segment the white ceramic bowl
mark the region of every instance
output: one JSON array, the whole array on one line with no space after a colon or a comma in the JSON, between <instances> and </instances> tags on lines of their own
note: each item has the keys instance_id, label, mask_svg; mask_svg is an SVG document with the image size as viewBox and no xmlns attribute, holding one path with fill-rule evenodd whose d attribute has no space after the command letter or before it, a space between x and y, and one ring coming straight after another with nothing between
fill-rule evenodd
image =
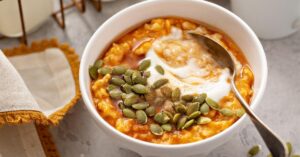
<instances>
[{"instance_id":1,"label":"white ceramic bowl","mask_svg":"<svg viewBox=\"0 0 300 157\"><path fill-rule=\"evenodd\" d=\"M80 71L80 85L83 99L89 111L92 115L96 122L114 142L116 142L119 146L136 152L143 156L163 156L182 157L199 154L205 155L218 146L225 143L236 133L242 129L245 122L245 116L230 127L224 131L214 136L204 140L188 144L170 145L154 144L135 139L124 134L118 131L108 124L97 112L92 100L90 89L90 80L88 72L89 65L92 65L94 62L116 38L138 25L150 19L158 17L174 16L186 18L204 22L220 29L227 33L236 43L244 53L255 75L254 94L251 105L252 108L255 109L263 95L265 89L267 78L267 66L265 54L261 44L256 36L249 26L238 17L229 11L219 6L206 1L192 0L155 0L153 1L147 1L136 4L121 11L110 18L101 26L96 31L89 41L84 51L81 62Z\"/></svg>"}]
</instances>

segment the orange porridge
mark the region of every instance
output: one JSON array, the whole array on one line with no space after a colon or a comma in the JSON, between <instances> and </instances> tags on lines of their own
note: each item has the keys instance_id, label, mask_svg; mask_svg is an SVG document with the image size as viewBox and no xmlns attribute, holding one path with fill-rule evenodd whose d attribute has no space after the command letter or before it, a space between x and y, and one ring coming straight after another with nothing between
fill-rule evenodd
<instances>
[{"instance_id":1,"label":"orange porridge","mask_svg":"<svg viewBox=\"0 0 300 157\"><path fill-rule=\"evenodd\" d=\"M121 132L134 138L153 143L170 144L178 144L194 142L208 138L228 128L242 116L244 112L240 104L230 89L230 78L229 69L220 67L212 58L208 52L209 50L190 37L186 32L192 30L210 37L219 43L233 54L235 58L235 64L239 67L240 71L236 78L235 82L239 91L249 104L253 93L252 87L254 80L254 76L245 59L242 53L235 44L223 33L206 25L193 22L179 18L159 18L153 19L139 26L116 41L110 46L101 58L96 61L94 65L90 67L89 71L92 79L91 88L94 103L99 113L108 123Z\"/></svg>"}]
</instances>

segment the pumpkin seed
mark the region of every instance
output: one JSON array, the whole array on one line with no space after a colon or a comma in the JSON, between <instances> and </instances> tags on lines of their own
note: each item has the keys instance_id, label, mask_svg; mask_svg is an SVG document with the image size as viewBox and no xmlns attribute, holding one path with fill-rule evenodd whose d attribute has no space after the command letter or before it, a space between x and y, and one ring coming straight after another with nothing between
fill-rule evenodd
<instances>
[{"instance_id":1,"label":"pumpkin seed","mask_svg":"<svg viewBox=\"0 0 300 157\"><path fill-rule=\"evenodd\" d=\"M118 89L114 89L110 91L109 90L109 94L112 99L120 99L122 94L122 92Z\"/></svg>"},{"instance_id":2,"label":"pumpkin seed","mask_svg":"<svg viewBox=\"0 0 300 157\"><path fill-rule=\"evenodd\" d=\"M226 108L224 108L218 111L222 114L222 115L227 116L229 117L233 115L235 113L231 110Z\"/></svg>"},{"instance_id":3,"label":"pumpkin seed","mask_svg":"<svg viewBox=\"0 0 300 157\"><path fill-rule=\"evenodd\" d=\"M164 103L165 99L166 98L160 97L156 97L154 100L153 104L156 105L160 105Z\"/></svg>"},{"instance_id":4,"label":"pumpkin seed","mask_svg":"<svg viewBox=\"0 0 300 157\"><path fill-rule=\"evenodd\" d=\"M147 108L149 105L149 103L145 102L141 102L143 103L137 103L132 105L132 108L139 110L143 110Z\"/></svg>"},{"instance_id":5,"label":"pumpkin seed","mask_svg":"<svg viewBox=\"0 0 300 157\"><path fill-rule=\"evenodd\" d=\"M139 64L138 69L140 71L144 71L151 65L151 61L149 60L144 60Z\"/></svg>"},{"instance_id":6,"label":"pumpkin seed","mask_svg":"<svg viewBox=\"0 0 300 157\"><path fill-rule=\"evenodd\" d=\"M126 83L121 86L122 87L122 91L126 93L131 93L132 91L132 86Z\"/></svg>"},{"instance_id":7,"label":"pumpkin seed","mask_svg":"<svg viewBox=\"0 0 300 157\"><path fill-rule=\"evenodd\" d=\"M115 85L120 86L126 83L125 82L123 79L122 79L118 77L115 76L111 78L110 82Z\"/></svg>"},{"instance_id":8,"label":"pumpkin seed","mask_svg":"<svg viewBox=\"0 0 300 157\"><path fill-rule=\"evenodd\" d=\"M179 119L181 115L180 113L177 113L173 116L172 123L176 124Z\"/></svg>"},{"instance_id":9,"label":"pumpkin seed","mask_svg":"<svg viewBox=\"0 0 300 157\"><path fill-rule=\"evenodd\" d=\"M138 83L142 82L142 77L140 72L138 71L134 71L132 74L131 78L133 83Z\"/></svg>"},{"instance_id":10,"label":"pumpkin seed","mask_svg":"<svg viewBox=\"0 0 300 157\"><path fill-rule=\"evenodd\" d=\"M243 109L237 109L235 112L235 113L237 117L241 117L245 114L245 110Z\"/></svg>"},{"instance_id":11,"label":"pumpkin seed","mask_svg":"<svg viewBox=\"0 0 300 157\"><path fill-rule=\"evenodd\" d=\"M205 93L201 93L203 94L197 95L193 98L193 102L199 102L200 104L200 105L204 103L206 98L207 98L207 94Z\"/></svg>"},{"instance_id":12,"label":"pumpkin seed","mask_svg":"<svg viewBox=\"0 0 300 157\"><path fill-rule=\"evenodd\" d=\"M165 124L161 125L161 128L166 131L168 132L172 131L172 125L170 124Z\"/></svg>"},{"instance_id":13,"label":"pumpkin seed","mask_svg":"<svg viewBox=\"0 0 300 157\"><path fill-rule=\"evenodd\" d=\"M102 60L101 60L97 60L94 64L94 65L98 70L101 66L102 68L103 62Z\"/></svg>"},{"instance_id":14,"label":"pumpkin seed","mask_svg":"<svg viewBox=\"0 0 300 157\"><path fill-rule=\"evenodd\" d=\"M155 135L159 136L163 135L164 132L162 128L157 124L151 124L150 127L150 131Z\"/></svg>"},{"instance_id":15,"label":"pumpkin seed","mask_svg":"<svg viewBox=\"0 0 300 157\"><path fill-rule=\"evenodd\" d=\"M122 100L125 100L127 96L127 94L126 93L122 93L121 96Z\"/></svg>"},{"instance_id":16,"label":"pumpkin seed","mask_svg":"<svg viewBox=\"0 0 300 157\"><path fill-rule=\"evenodd\" d=\"M133 85L133 83L130 76L128 76L124 75L124 79L127 84L132 85Z\"/></svg>"},{"instance_id":17,"label":"pumpkin seed","mask_svg":"<svg viewBox=\"0 0 300 157\"><path fill-rule=\"evenodd\" d=\"M155 89L159 88L164 85L168 83L170 81L167 79L160 79L156 81L155 81L152 86L153 89Z\"/></svg>"},{"instance_id":18,"label":"pumpkin seed","mask_svg":"<svg viewBox=\"0 0 300 157\"><path fill-rule=\"evenodd\" d=\"M199 110L200 106L199 102L192 102L194 103L189 103L187 109L187 115L189 115L193 113L194 112Z\"/></svg>"},{"instance_id":19,"label":"pumpkin seed","mask_svg":"<svg viewBox=\"0 0 300 157\"><path fill-rule=\"evenodd\" d=\"M132 85L132 89L135 93L140 94L147 94L149 91L149 89L145 86L141 84L137 84L133 86Z\"/></svg>"},{"instance_id":20,"label":"pumpkin seed","mask_svg":"<svg viewBox=\"0 0 300 157\"><path fill-rule=\"evenodd\" d=\"M177 127L178 130L182 129L182 128L185 124L187 120L187 118L188 117L184 116L182 117L178 120Z\"/></svg>"},{"instance_id":21,"label":"pumpkin seed","mask_svg":"<svg viewBox=\"0 0 300 157\"><path fill-rule=\"evenodd\" d=\"M166 114L171 120L173 118L173 114L171 112L164 110L163 113Z\"/></svg>"},{"instance_id":22,"label":"pumpkin seed","mask_svg":"<svg viewBox=\"0 0 300 157\"><path fill-rule=\"evenodd\" d=\"M156 113L154 117L154 119L157 123L162 124L163 124L167 123L170 119L167 115L162 112L158 112L160 113Z\"/></svg>"},{"instance_id":23,"label":"pumpkin seed","mask_svg":"<svg viewBox=\"0 0 300 157\"><path fill-rule=\"evenodd\" d=\"M193 100L194 96L192 95L184 95L180 98L183 100L189 102Z\"/></svg>"},{"instance_id":24,"label":"pumpkin seed","mask_svg":"<svg viewBox=\"0 0 300 157\"><path fill-rule=\"evenodd\" d=\"M137 112L136 110L136 114L137 122L141 124L146 124L147 122L147 118L148 120L146 113L142 110L138 110Z\"/></svg>"},{"instance_id":25,"label":"pumpkin seed","mask_svg":"<svg viewBox=\"0 0 300 157\"><path fill-rule=\"evenodd\" d=\"M127 76L131 77L134 71L131 69L127 69L124 75Z\"/></svg>"},{"instance_id":26,"label":"pumpkin seed","mask_svg":"<svg viewBox=\"0 0 300 157\"><path fill-rule=\"evenodd\" d=\"M287 142L286 145L288 149L288 155L290 156L293 150L292 145L290 142Z\"/></svg>"},{"instance_id":27,"label":"pumpkin seed","mask_svg":"<svg viewBox=\"0 0 300 157\"><path fill-rule=\"evenodd\" d=\"M128 118L135 118L136 116L135 112L131 109L125 108L122 110L124 116Z\"/></svg>"},{"instance_id":28,"label":"pumpkin seed","mask_svg":"<svg viewBox=\"0 0 300 157\"><path fill-rule=\"evenodd\" d=\"M208 114L210 110L209 106L205 103L203 104L202 104L200 108L200 112L204 115L207 115Z\"/></svg>"},{"instance_id":29,"label":"pumpkin seed","mask_svg":"<svg viewBox=\"0 0 300 157\"><path fill-rule=\"evenodd\" d=\"M114 85L110 84L107 86L107 91L110 91L114 89L117 89L118 87Z\"/></svg>"},{"instance_id":30,"label":"pumpkin seed","mask_svg":"<svg viewBox=\"0 0 300 157\"><path fill-rule=\"evenodd\" d=\"M138 84L147 85L147 78L143 77L142 77L136 80L137 85Z\"/></svg>"},{"instance_id":31,"label":"pumpkin seed","mask_svg":"<svg viewBox=\"0 0 300 157\"><path fill-rule=\"evenodd\" d=\"M162 75L164 75L165 72L163 68L161 67L163 66L157 65L155 67L156 71Z\"/></svg>"},{"instance_id":32,"label":"pumpkin seed","mask_svg":"<svg viewBox=\"0 0 300 157\"><path fill-rule=\"evenodd\" d=\"M194 112L188 116L188 119L194 119L200 116L201 114L201 112L200 111L196 111Z\"/></svg>"},{"instance_id":33,"label":"pumpkin seed","mask_svg":"<svg viewBox=\"0 0 300 157\"><path fill-rule=\"evenodd\" d=\"M193 125L195 120L194 119L190 119L192 120L187 121L182 128L182 129L186 129L192 126Z\"/></svg>"},{"instance_id":34,"label":"pumpkin seed","mask_svg":"<svg viewBox=\"0 0 300 157\"><path fill-rule=\"evenodd\" d=\"M123 110L125 107L124 103L121 101L118 103L119 108Z\"/></svg>"},{"instance_id":35,"label":"pumpkin seed","mask_svg":"<svg viewBox=\"0 0 300 157\"><path fill-rule=\"evenodd\" d=\"M147 78L149 78L151 76L151 72L149 71L145 71L147 72L143 72L143 76Z\"/></svg>"},{"instance_id":36,"label":"pumpkin seed","mask_svg":"<svg viewBox=\"0 0 300 157\"><path fill-rule=\"evenodd\" d=\"M164 86L160 88L161 93L166 97L169 98L171 98L172 94L172 89L170 87Z\"/></svg>"},{"instance_id":37,"label":"pumpkin seed","mask_svg":"<svg viewBox=\"0 0 300 157\"><path fill-rule=\"evenodd\" d=\"M180 113L185 114L187 109L185 108L187 107L180 102L175 102L174 104L174 108L177 113Z\"/></svg>"},{"instance_id":38,"label":"pumpkin seed","mask_svg":"<svg viewBox=\"0 0 300 157\"><path fill-rule=\"evenodd\" d=\"M112 71L110 67L103 67L98 69L98 73L104 76L104 75L109 74L111 74Z\"/></svg>"},{"instance_id":39,"label":"pumpkin seed","mask_svg":"<svg viewBox=\"0 0 300 157\"><path fill-rule=\"evenodd\" d=\"M124 101L124 105L129 106L130 106L135 103L137 103L137 102L139 98L136 94L132 93L130 93L126 95Z\"/></svg>"},{"instance_id":40,"label":"pumpkin seed","mask_svg":"<svg viewBox=\"0 0 300 157\"><path fill-rule=\"evenodd\" d=\"M92 79L95 80L98 78L98 73L97 72L98 68L94 66L91 66L89 69L89 74Z\"/></svg>"},{"instance_id":41,"label":"pumpkin seed","mask_svg":"<svg viewBox=\"0 0 300 157\"><path fill-rule=\"evenodd\" d=\"M260 146L258 145L256 145L252 147L248 152L248 157L252 157L258 154L260 150Z\"/></svg>"},{"instance_id":42,"label":"pumpkin seed","mask_svg":"<svg viewBox=\"0 0 300 157\"><path fill-rule=\"evenodd\" d=\"M154 106L149 106L151 107L146 108L146 110L145 110L147 115L150 117L151 117L155 115L156 111Z\"/></svg>"},{"instance_id":43,"label":"pumpkin seed","mask_svg":"<svg viewBox=\"0 0 300 157\"><path fill-rule=\"evenodd\" d=\"M116 75L120 75L125 73L126 71L128 69L123 66L115 66L114 68L113 66L112 73L112 74Z\"/></svg>"},{"instance_id":44,"label":"pumpkin seed","mask_svg":"<svg viewBox=\"0 0 300 157\"><path fill-rule=\"evenodd\" d=\"M213 109L215 110L219 110L220 108L219 104L213 100L209 98L205 98L207 99L205 100L208 105Z\"/></svg>"},{"instance_id":45,"label":"pumpkin seed","mask_svg":"<svg viewBox=\"0 0 300 157\"><path fill-rule=\"evenodd\" d=\"M203 124L207 124L211 122L212 120L208 117L204 117L202 116L198 118L197 123L198 124L202 125Z\"/></svg>"},{"instance_id":46,"label":"pumpkin seed","mask_svg":"<svg viewBox=\"0 0 300 157\"><path fill-rule=\"evenodd\" d=\"M172 96L172 101L175 101L173 102L178 101L180 100L180 98L181 92L179 88L175 88L172 92L171 98Z\"/></svg>"}]
</instances>

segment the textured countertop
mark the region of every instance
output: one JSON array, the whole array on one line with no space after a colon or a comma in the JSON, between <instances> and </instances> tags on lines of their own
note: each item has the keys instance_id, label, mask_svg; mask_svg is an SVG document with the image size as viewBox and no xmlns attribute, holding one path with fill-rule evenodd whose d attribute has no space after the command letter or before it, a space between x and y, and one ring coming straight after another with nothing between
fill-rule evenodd
<instances>
[{"instance_id":1,"label":"textured countertop","mask_svg":"<svg viewBox=\"0 0 300 157\"><path fill-rule=\"evenodd\" d=\"M269 71L267 88L263 100L259 105L259 109L256 112L262 120L287 141L292 142L297 152L300 153L300 103L300 32L299 32L288 37L277 40L261 40L266 52ZM58 127L53 127L52 130L55 140L62 157L139 157L135 153L116 147L110 140L111 137L107 137L95 123L85 108L81 100L68 114ZM82 14L76 11L76 9L71 9L66 12L66 30L62 31L54 21L50 19L38 30L29 35L29 41L45 38L57 37L60 41L69 43L74 47L79 55L81 55L86 44L93 33L104 21L118 11L140 0L119 0L115 2L104 3L102 13L97 13L91 4L87 2L87 9L86 13ZM215 149L209 156L212 157L241 157L245 156L249 148L255 144L262 144L263 150L259 156L267 156L268 152L253 125L252 125L248 119L246 128L241 131L238 135L227 143ZM15 46L19 40L13 39L0 40L0 48ZM215 0L213 1L228 8L229 1Z\"/></svg>"}]
</instances>

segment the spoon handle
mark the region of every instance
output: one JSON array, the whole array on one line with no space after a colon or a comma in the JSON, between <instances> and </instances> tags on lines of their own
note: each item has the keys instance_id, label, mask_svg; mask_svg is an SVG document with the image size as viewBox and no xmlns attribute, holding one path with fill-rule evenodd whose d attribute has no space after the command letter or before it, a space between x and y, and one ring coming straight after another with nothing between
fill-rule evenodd
<instances>
[{"instance_id":1,"label":"spoon handle","mask_svg":"<svg viewBox=\"0 0 300 157\"><path fill-rule=\"evenodd\" d=\"M232 79L231 84L233 91L235 95L239 101L254 124L265 143L268 148L273 156L274 157L288 157L288 152L285 143L266 125L258 118L250 107L249 105L244 99L236 87L236 86L233 80L235 79Z\"/></svg>"}]
</instances>

